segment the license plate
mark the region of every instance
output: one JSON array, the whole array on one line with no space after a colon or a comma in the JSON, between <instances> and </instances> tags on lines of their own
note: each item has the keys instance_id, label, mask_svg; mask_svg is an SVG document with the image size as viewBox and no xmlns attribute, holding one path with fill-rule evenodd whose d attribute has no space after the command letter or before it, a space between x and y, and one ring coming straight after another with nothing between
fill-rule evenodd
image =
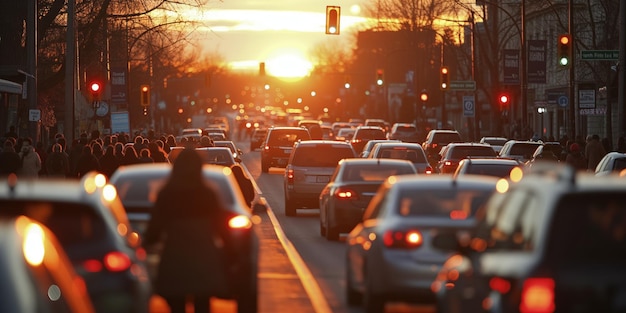
<instances>
[{"instance_id":1,"label":"license plate","mask_svg":"<svg viewBox=\"0 0 626 313\"><path fill-rule=\"evenodd\" d=\"M316 181L318 183L328 183L330 178L329 176L317 176Z\"/></svg>"}]
</instances>

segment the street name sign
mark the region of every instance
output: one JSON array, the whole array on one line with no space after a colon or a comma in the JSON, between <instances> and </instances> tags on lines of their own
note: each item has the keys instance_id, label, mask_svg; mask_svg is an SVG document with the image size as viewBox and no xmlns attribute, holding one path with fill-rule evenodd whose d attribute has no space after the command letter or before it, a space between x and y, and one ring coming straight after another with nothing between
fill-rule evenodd
<instances>
[{"instance_id":1,"label":"street name sign","mask_svg":"<svg viewBox=\"0 0 626 313\"><path fill-rule=\"evenodd\" d=\"M618 60L619 56L619 50L582 50L581 53L581 59L584 60Z\"/></svg>"},{"instance_id":2,"label":"street name sign","mask_svg":"<svg viewBox=\"0 0 626 313\"><path fill-rule=\"evenodd\" d=\"M449 89L452 90L472 90L470 91L476 90L476 82L474 81L450 81L450 84Z\"/></svg>"}]
</instances>

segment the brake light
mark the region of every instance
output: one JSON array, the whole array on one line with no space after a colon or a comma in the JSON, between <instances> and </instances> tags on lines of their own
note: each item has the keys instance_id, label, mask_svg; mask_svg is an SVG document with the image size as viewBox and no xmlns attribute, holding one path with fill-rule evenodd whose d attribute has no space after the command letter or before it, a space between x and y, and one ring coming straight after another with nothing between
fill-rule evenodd
<instances>
[{"instance_id":1,"label":"brake light","mask_svg":"<svg viewBox=\"0 0 626 313\"><path fill-rule=\"evenodd\" d=\"M509 292L511 287L511 285L509 281L505 279L498 277L494 277L490 279L489 284L490 288L495 291L499 292L501 294L505 294Z\"/></svg>"},{"instance_id":2,"label":"brake light","mask_svg":"<svg viewBox=\"0 0 626 313\"><path fill-rule=\"evenodd\" d=\"M87 272L94 273L102 271L103 266L101 261L94 259L90 259L83 262L82 264L83 270L84 268Z\"/></svg>"},{"instance_id":3,"label":"brake light","mask_svg":"<svg viewBox=\"0 0 626 313\"><path fill-rule=\"evenodd\" d=\"M466 220L468 215L466 211L460 210L454 210L450 212L450 218L453 220Z\"/></svg>"},{"instance_id":4,"label":"brake light","mask_svg":"<svg viewBox=\"0 0 626 313\"><path fill-rule=\"evenodd\" d=\"M445 161L444 164L444 166L451 166L455 164L451 161Z\"/></svg>"},{"instance_id":5,"label":"brake light","mask_svg":"<svg viewBox=\"0 0 626 313\"><path fill-rule=\"evenodd\" d=\"M407 249L416 248L422 245L423 241L423 237L421 233L417 230L401 231L391 231L391 230L384 233L383 242L387 248L405 248Z\"/></svg>"},{"instance_id":6,"label":"brake light","mask_svg":"<svg viewBox=\"0 0 626 313\"><path fill-rule=\"evenodd\" d=\"M294 182L294 171L293 169L289 169L286 171L286 175L288 184L293 184Z\"/></svg>"},{"instance_id":7,"label":"brake light","mask_svg":"<svg viewBox=\"0 0 626 313\"><path fill-rule=\"evenodd\" d=\"M249 229L252 227L252 223L250 219L246 216L242 215L238 215L229 219L228 224L229 228L234 229Z\"/></svg>"},{"instance_id":8,"label":"brake light","mask_svg":"<svg viewBox=\"0 0 626 313\"><path fill-rule=\"evenodd\" d=\"M334 195L339 199L344 200L354 200L358 199L358 194L354 191L350 189L344 188L339 188L335 191Z\"/></svg>"},{"instance_id":9,"label":"brake light","mask_svg":"<svg viewBox=\"0 0 626 313\"><path fill-rule=\"evenodd\" d=\"M125 254L121 252L111 252L104 256L104 265L107 270L111 272L119 272L124 271L130 268L131 264L130 258Z\"/></svg>"},{"instance_id":10,"label":"brake light","mask_svg":"<svg viewBox=\"0 0 626 313\"><path fill-rule=\"evenodd\" d=\"M425 170L425 174L432 174L433 172L433 170L431 166L427 166Z\"/></svg>"},{"instance_id":11,"label":"brake light","mask_svg":"<svg viewBox=\"0 0 626 313\"><path fill-rule=\"evenodd\" d=\"M520 304L520 312L525 313L554 312L555 308L554 299L554 291L555 283L553 279L549 278L529 278L524 282L522 292Z\"/></svg>"},{"instance_id":12,"label":"brake light","mask_svg":"<svg viewBox=\"0 0 626 313\"><path fill-rule=\"evenodd\" d=\"M270 148L268 145L265 145L264 148L264 150L268 151Z\"/></svg>"},{"instance_id":13,"label":"brake light","mask_svg":"<svg viewBox=\"0 0 626 313\"><path fill-rule=\"evenodd\" d=\"M432 144L431 145L432 148L437 148L438 144L434 143Z\"/></svg>"}]
</instances>

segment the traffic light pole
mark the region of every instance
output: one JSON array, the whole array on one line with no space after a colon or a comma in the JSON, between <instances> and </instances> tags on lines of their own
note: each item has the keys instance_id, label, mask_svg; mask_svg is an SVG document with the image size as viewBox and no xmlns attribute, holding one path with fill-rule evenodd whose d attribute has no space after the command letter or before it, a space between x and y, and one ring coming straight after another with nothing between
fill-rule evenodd
<instances>
[{"instance_id":1,"label":"traffic light pole","mask_svg":"<svg viewBox=\"0 0 626 313\"><path fill-rule=\"evenodd\" d=\"M576 119L576 112L575 89L575 54L575 41L574 26L573 22L574 18L574 7L573 0L568 0L568 12L569 16L568 20L568 32L571 36L572 54L572 60L570 60L569 73L569 108L568 113L569 125L568 129L569 131L568 136L570 140L574 140L577 132Z\"/></svg>"}]
</instances>

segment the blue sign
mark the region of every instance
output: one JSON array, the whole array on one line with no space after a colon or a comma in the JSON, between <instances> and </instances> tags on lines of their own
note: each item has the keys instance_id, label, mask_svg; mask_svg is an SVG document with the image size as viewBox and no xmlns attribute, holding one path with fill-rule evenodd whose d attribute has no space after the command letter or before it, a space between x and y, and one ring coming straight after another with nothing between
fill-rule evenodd
<instances>
[{"instance_id":1,"label":"blue sign","mask_svg":"<svg viewBox=\"0 0 626 313\"><path fill-rule=\"evenodd\" d=\"M557 102L559 106L564 108L568 107L569 103L569 100L567 96L561 95L560 97L559 95Z\"/></svg>"},{"instance_id":2,"label":"blue sign","mask_svg":"<svg viewBox=\"0 0 626 313\"><path fill-rule=\"evenodd\" d=\"M474 117L475 115L475 101L473 96L464 96L463 99L463 113L465 117Z\"/></svg>"}]
</instances>

